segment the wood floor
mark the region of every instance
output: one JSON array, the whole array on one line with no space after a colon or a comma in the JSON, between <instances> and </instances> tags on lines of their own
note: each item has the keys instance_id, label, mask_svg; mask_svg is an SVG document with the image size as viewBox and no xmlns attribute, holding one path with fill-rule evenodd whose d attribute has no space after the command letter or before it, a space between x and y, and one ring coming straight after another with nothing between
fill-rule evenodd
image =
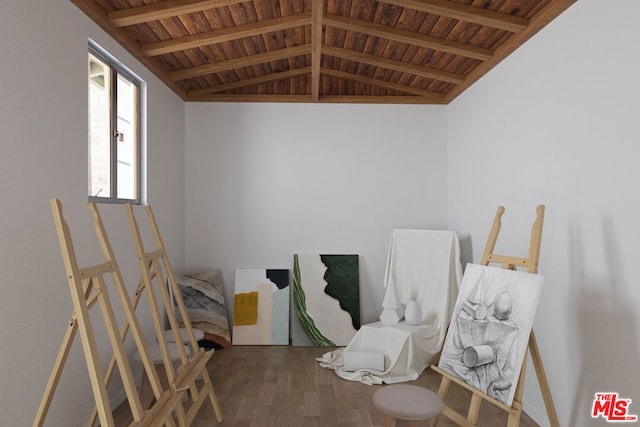
<instances>
[{"instance_id":1,"label":"wood floor","mask_svg":"<svg viewBox=\"0 0 640 427\"><path fill-rule=\"evenodd\" d=\"M331 370L320 368L315 359L332 348L305 347L235 346L229 349L219 350L213 355L208 367L224 416L223 427L276 427L297 426L310 427L317 426L338 427L345 426L382 426L382 415L371 403L372 394L381 386L370 386L341 379ZM485 404L481 407L479 427L506 426L506 415L491 405ZM469 398L467 392L453 385L447 402L461 412L468 404ZM210 404L206 402L192 425L196 427L215 426L217 423ZM419 379L411 383L436 391L441 378L428 368ZM117 425L125 425L129 416L126 403L115 412ZM533 427L538 425L523 413L520 427ZM456 425L445 417L441 417L438 426L444 427Z\"/></svg>"}]
</instances>

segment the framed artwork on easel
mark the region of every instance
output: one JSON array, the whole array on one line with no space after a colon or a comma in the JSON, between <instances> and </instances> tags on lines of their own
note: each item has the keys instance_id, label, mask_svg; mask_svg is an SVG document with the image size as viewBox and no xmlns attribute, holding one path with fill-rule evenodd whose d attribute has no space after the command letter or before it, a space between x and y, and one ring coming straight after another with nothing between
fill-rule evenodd
<instances>
[{"instance_id":1,"label":"framed artwork on easel","mask_svg":"<svg viewBox=\"0 0 640 427\"><path fill-rule=\"evenodd\" d=\"M508 406L512 404L526 352L532 326L543 282L543 276L536 274L472 264L467 264L438 367L463 381L478 390Z\"/></svg>"}]
</instances>

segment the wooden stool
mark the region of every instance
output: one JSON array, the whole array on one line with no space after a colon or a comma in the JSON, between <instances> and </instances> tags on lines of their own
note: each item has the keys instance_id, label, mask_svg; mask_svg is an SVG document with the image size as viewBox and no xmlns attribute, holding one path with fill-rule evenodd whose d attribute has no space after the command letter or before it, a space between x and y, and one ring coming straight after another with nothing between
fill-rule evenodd
<instances>
[{"instance_id":1,"label":"wooden stool","mask_svg":"<svg viewBox=\"0 0 640 427\"><path fill-rule=\"evenodd\" d=\"M423 387L403 384L398 384L382 387L373 394L373 403L377 409L381 411L384 415L383 422L383 427L390 427L395 426L396 420L405 420L409 426L429 426L429 420L439 415L444 408L444 404L439 395Z\"/></svg>"}]
</instances>

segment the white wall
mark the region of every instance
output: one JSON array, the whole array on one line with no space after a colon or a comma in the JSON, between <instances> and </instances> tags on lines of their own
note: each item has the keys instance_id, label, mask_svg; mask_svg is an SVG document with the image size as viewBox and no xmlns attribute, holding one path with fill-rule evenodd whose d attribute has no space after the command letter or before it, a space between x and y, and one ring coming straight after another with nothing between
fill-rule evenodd
<instances>
[{"instance_id":1,"label":"white wall","mask_svg":"<svg viewBox=\"0 0 640 427\"><path fill-rule=\"evenodd\" d=\"M72 312L71 301L48 200L54 196L62 200L81 266L103 262L87 211L87 40L90 36L148 81L149 95L148 200L152 205L176 270L182 271L184 263L184 103L117 45L67 0L0 0L0 13L0 195L3 199L0 214L0 406L0 426L24 426L32 423ZM46 424L53 426L79 426L86 422L93 401L83 353L77 336ZM105 224L125 279L133 293L139 272L123 206L100 206ZM108 361L108 340L103 330L97 329L104 364ZM146 215L137 209L140 223L146 223ZM150 331L150 321L143 321L143 329ZM117 386L112 389L114 399L120 390Z\"/></svg>"},{"instance_id":2,"label":"white wall","mask_svg":"<svg viewBox=\"0 0 640 427\"><path fill-rule=\"evenodd\" d=\"M503 229L496 252L525 256L536 204L547 205L539 271L546 279L534 327L562 426L604 425L604 420L591 420L590 413L595 391L613 391L633 400L630 413L640 414L640 373L638 363L640 332L640 287L634 278L640 239L640 198L638 194L640 145L639 97L640 56L638 52L640 3L635 0L606 1L581 0L449 106L448 225L472 240L466 259L479 260L497 204L506 206ZM525 394L525 410L546 426L546 418L532 367L528 367Z\"/></svg>"},{"instance_id":3,"label":"white wall","mask_svg":"<svg viewBox=\"0 0 640 427\"><path fill-rule=\"evenodd\" d=\"M507 207L499 253L526 253L530 223L537 203L547 204L540 270L547 277L535 327L562 426L590 425L589 411L595 391L616 391L633 400L632 413L640 413L638 361L640 287L633 281L635 256L640 239L637 159L639 152L637 26L634 20L640 10L637 0L618 0L613 8L608 2L581 0L448 107L254 104L188 104L185 126L183 103L97 28L68 1L0 0L0 180L0 266L2 273L0 307L0 425L28 425L33 418L72 309L48 203L50 197L62 198L82 264L101 261L86 210L86 39L91 36L149 82L149 197L177 272L221 267L228 297L232 294L235 267L291 267L294 252L350 252L360 254L363 322L375 320L382 295L381 283L390 231L395 227L448 227L460 233L466 260L478 260L498 203ZM75 345L54 402L49 425L81 425L92 401L80 345ZM120 207L104 206L102 212L126 281L131 285L138 276L125 217ZM544 410L529 366L525 399L525 409L544 425Z\"/></svg>"},{"instance_id":4,"label":"white wall","mask_svg":"<svg viewBox=\"0 0 640 427\"><path fill-rule=\"evenodd\" d=\"M290 104L189 104L186 108L186 216L186 267L193 272L216 267L222 270L228 309L232 313L235 268L292 268L294 253L351 253L360 255L361 316L364 323L376 320L379 313L383 287L382 282L391 229L398 227L425 227L442 228L446 221L445 211L446 171L445 109L440 106L331 105Z\"/></svg>"}]
</instances>

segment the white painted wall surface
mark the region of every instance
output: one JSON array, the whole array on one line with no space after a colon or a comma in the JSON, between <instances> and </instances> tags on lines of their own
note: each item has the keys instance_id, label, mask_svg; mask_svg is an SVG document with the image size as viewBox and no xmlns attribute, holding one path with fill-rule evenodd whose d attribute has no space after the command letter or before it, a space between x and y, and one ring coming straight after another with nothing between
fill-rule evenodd
<instances>
[{"instance_id":1,"label":"white painted wall surface","mask_svg":"<svg viewBox=\"0 0 640 427\"><path fill-rule=\"evenodd\" d=\"M525 255L535 204L547 204L540 269L546 278L535 327L562 426L603 425L588 416L595 391L614 391L634 400L630 411L640 415L640 380L637 367L640 337L640 287L633 281L637 244L640 239L637 159L640 150L638 29L634 19L640 11L637 0L609 2L581 0L449 106L381 106L257 104L188 104L184 121L184 103L132 59L68 1L0 0L0 176L0 267L3 275L0 281L0 426L28 425L33 418L72 309L48 202L51 197L62 198L82 264L101 261L86 208L86 39L91 36L149 82L149 197L177 272L222 268L227 297L232 295L235 268L291 268L293 252L360 253L363 323L377 319L389 235L394 227L446 227L458 231L466 260L478 261L497 205L507 206L498 252ZM81 347L76 343L53 406L49 425L81 426L92 402ZM125 278L130 285L139 279L125 215L119 206L104 206L102 213ZM544 409L529 365L524 408L544 426Z\"/></svg>"},{"instance_id":2,"label":"white painted wall surface","mask_svg":"<svg viewBox=\"0 0 640 427\"><path fill-rule=\"evenodd\" d=\"M182 271L184 264L184 103L107 36L69 1L1 0L0 5L0 194L2 198L0 217L0 426L26 426L32 423L72 312L72 305L49 203L51 197L62 199L81 267L103 262L87 208L87 39L93 38L147 81L149 90L148 200L152 205L176 271ZM81 345L78 336L67 363L46 424L52 426L79 426L86 423L93 401ZM124 277L132 294L140 275L124 206L101 206L104 222ZM96 327L103 365L107 363L110 355L107 335L103 329ZM141 321L146 332L151 332L151 322L149 318ZM146 223L146 214L136 209L141 226ZM117 382L110 390L115 399L121 390ZM143 227L144 238L150 242L148 231ZM117 301L115 291L111 285L112 301ZM121 320L123 311L116 310Z\"/></svg>"},{"instance_id":3,"label":"white painted wall surface","mask_svg":"<svg viewBox=\"0 0 640 427\"><path fill-rule=\"evenodd\" d=\"M640 180L640 126L638 102L640 95L640 54L637 46L640 34L636 19L640 12L640 2L629 0L610 2L580 0L449 106L448 225L470 239L465 258L478 262L497 206L505 205L503 231L496 252L525 256L536 204L546 204L546 211L539 272L546 277L534 327L562 427L605 426L604 419L591 420L590 413L595 391L613 391L633 400L629 412L640 415L640 313L640 289L636 277L640 228L640 198L637 187ZM546 426L546 417L532 366L528 365L524 409Z\"/></svg>"},{"instance_id":4,"label":"white painted wall surface","mask_svg":"<svg viewBox=\"0 0 640 427\"><path fill-rule=\"evenodd\" d=\"M186 108L186 216L186 267L193 272L214 268L222 269L228 309L231 315L235 268L292 268L294 253L359 254L360 267L361 315L364 324L376 320L380 312L383 289L382 283L391 231L397 227L442 228L446 221L445 211L446 171L445 109L440 106L266 104L205 104L189 103Z\"/></svg>"}]
</instances>

